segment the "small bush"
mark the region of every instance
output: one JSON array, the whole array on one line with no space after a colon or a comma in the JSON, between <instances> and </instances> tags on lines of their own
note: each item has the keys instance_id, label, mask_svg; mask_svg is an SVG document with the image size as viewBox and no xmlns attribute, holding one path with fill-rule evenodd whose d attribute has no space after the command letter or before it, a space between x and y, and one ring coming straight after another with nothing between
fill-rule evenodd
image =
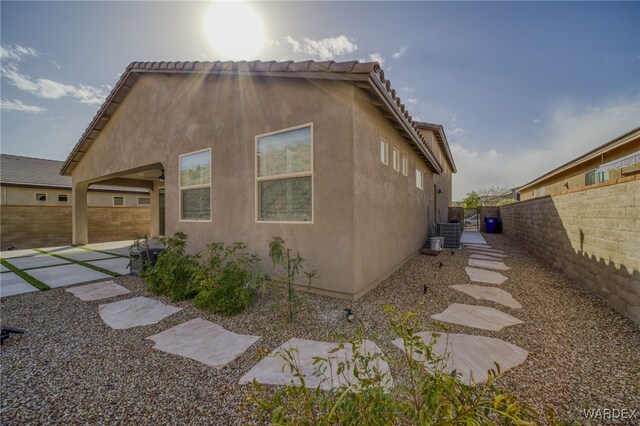
<instances>
[{"instance_id":1,"label":"small bush","mask_svg":"<svg viewBox=\"0 0 640 426\"><path fill-rule=\"evenodd\" d=\"M197 255L190 255L186 253L187 234L181 232L177 232L171 237L167 237L163 241L167 248L158 256L156 264L143 271L143 277L147 283L150 290L155 293L169 296L172 301L177 301L191 299L197 295L200 288L200 284L203 279L203 272L199 261L201 256Z\"/></svg>"}]
</instances>

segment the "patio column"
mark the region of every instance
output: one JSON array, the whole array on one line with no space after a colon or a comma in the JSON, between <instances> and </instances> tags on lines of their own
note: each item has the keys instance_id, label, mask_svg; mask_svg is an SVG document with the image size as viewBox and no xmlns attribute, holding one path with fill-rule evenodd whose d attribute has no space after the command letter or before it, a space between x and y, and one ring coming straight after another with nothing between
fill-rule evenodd
<instances>
[{"instance_id":1,"label":"patio column","mask_svg":"<svg viewBox=\"0 0 640 426\"><path fill-rule=\"evenodd\" d=\"M88 244L88 222L87 199L87 194L88 184L86 183L73 181L72 186L72 199L73 203L72 208L72 243L76 245Z\"/></svg>"},{"instance_id":2,"label":"patio column","mask_svg":"<svg viewBox=\"0 0 640 426\"><path fill-rule=\"evenodd\" d=\"M151 238L160 237L160 186L157 180L153 182L153 188L149 190L150 194L150 233L149 237Z\"/></svg>"}]
</instances>

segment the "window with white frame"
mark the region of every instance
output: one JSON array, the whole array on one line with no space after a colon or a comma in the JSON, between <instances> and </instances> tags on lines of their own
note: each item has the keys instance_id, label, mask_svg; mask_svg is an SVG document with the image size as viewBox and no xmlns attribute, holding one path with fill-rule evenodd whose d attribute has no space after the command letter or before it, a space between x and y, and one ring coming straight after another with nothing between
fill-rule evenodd
<instances>
[{"instance_id":1,"label":"window with white frame","mask_svg":"<svg viewBox=\"0 0 640 426\"><path fill-rule=\"evenodd\" d=\"M68 201L68 194L58 194L57 197L58 202L65 203L69 202Z\"/></svg>"},{"instance_id":2,"label":"window with white frame","mask_svg":"<svg viewBox=\"0 0 640 426\"><path fill-rule=\"evenodd\" d=\"M35 196L35 200L39 202L46 202L47 200L47 194L45 193L36 193Z\"/></svg>"},{"instance_id":3,"label":"window with white frame","mask_svg":"<svg viewBox=\"0 0 640 426\"><path fill-rule=\"evenodd\" d=\"M123 196L114 196L113 199L113 205L116 206L124 206L125 204L124 200L125 201Z\"/></svg>"},{"instance_id":4,"label":"window with white frame","mask_svg":"<svg viewBox=\"0 0 640 426\"><path fill-rule=\"evenodd\" d=\"M416 180L416 187L422 190L423 188L423 173L421 169L417 168L416 169L416 176L415 174Z\"/></svg>"},{"instance_id":5,"label":"window with white frame","mask_svg":"<svg viewBox=\"0 0 640 426\"><path fill-rule=\"evenodd\" d=\"M402 156L402 172L404 176L408 176L408 160L406 156Z\"/></svg>"},{"instance_id":6,"label":"window with white frame","mask_svg":"<svg viewBox=\"0 0 640 426\"><path fill-rule=\"evenodd\" d=\"M257 208L256 217L258 221L269 222L306 222L311 223L313 219L313 157L312 124L301 126L256 137L256 204Z\"/></svg>"},{"instance_id":7,"label":"window with white frame","mask_svg":"<svg viewBox=\"0 0 640 426\"><path fill-rule=\"evenodd\" d=\"M383 164L388 165L389 161L388 144L385 140L381 138L380 141L380 159Z\"/></svg>"},{"instance_id":8,"label":"window with white frame","mask_svg":"<svg viewBox=\"0 0 640 426\"><path fill-rule=\"evenodd\" d=\"M137 202L138 205L150 205L150 197L138 197Z\"/></svg>"},{"instance_id":9,"label":"window with white frame","mask_svg":"<svg viewBox=\"0 0 640 426\"><path fill-rule=\"evenodd\" d=\"M206 149L199 151L180 155L179 163L180 173L179 179L180 195L180 220L185 221L211 221L211 149Z\"/></svg>"},{"instance_id":10,"label":"window with white frame","mask_svg":"<svg viewBox=\"0 0 640 426\"><path fill-rule=\"evenodd\" d=\"M397 171L401 170L400 169L400 154L398 150L399 149L393 148L392 155L392 161L393 169Z\"/></svg>"}]
</instances>

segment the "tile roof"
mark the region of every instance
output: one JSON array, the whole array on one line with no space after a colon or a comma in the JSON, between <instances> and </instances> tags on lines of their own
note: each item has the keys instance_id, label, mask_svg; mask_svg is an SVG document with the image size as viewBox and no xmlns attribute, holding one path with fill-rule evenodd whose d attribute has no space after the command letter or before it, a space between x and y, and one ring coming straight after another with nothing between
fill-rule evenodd
<instances>
[{"instance_id":1,"label":"tile roof","mask_svg":"<svg viewBox=\"0 0 640 426\"><path fill-rule=\"evenodd\" d=\"M417 127L420 129L425 129L434 131L437 141L443 152L453 172L457 172L457 170L446 136L443 125L438 124L423 122L416 122Z\"/></svg>"},{"instance_id":2,"label":"tile roof","mask_svg":"<svg viewBox=\"0 0 640 426\"><path fill-rule=\"evenodd\" d=\"M0 184L8 184L24 186L47 187L58 187L67 189L71 189L72 181L70 176L62 176L59 172L63 162L56 160L28 157L5 154L0 154ZM89 189L98 190L106 190L122 192L146 192L145 190L127 187L119 187L99 185L92 185Z\"/></svg>"},{"instance_id":3,"label":"tile roof","mask_svg":"<svg viewBox=\"0 0 640 426\"><path fill-rule=\"evenodd\" d=\"M277 61L175 62L134 62L129 65L89 125L61 168L60 174L69 175L88 147L106 125L114 112L140 76L147 73L179 74L200 73L211 74L254 75L276 77L295 77L311 79L325 79L351 81L358 87L370 93L375 100L374 104L383 111L384 116L393 122L395 128L413 143L414 150L425 160L431 170L436 173L441 173L443 168L417 127L411 116L377 62L361 63L357 61L340 62L330 61L317 62L309 60L300 62L288 61ZM450 155L448 147L444 150Z\"/></svg>"}]
</instances>

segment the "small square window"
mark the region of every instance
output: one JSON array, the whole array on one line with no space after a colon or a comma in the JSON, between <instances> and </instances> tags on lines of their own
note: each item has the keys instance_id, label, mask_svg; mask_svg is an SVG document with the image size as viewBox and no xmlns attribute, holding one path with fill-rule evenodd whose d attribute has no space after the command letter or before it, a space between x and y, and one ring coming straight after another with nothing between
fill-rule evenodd
<instances>
[{"instance_id":1,"label":"small square window","mask_svg":"<svg viewBox=\"0 0 640 426\"><path fill-rule=\"evenodd\" d=\"M399 151L395 148L393 148L392 157L392 161L393 169L397 171L401 170L400 169L400 155Z\"/></svg>"},{"instance_id":2,"label":"small square window","mask_svg":"<svg viewBox=\"0 0 640 426\"><path fill-rule=\"evenodd\" d=\"M402 159L402 172L404 176L408 176L408 161L407 157L403 156Z\"/></svg>"},{"instance_id":3,"label":"small square window","mask_svg":"<svg viewBox=\"0 0 640 426\"><path fill-rule=\"evenodd\" d=\"M35 196L35 200L39 202L46 202L47 200L47 194L43 193L36 193Z\"/></svg>"},{"instance_id":4,"label":"small square window","mask_svg":"<svg viewBox=\"0 0 640 426\"><path fill-rule=\"evenodd\" d=\"M388 144L385 140L381 138L380 141L380 159L383 164L388 165L389 161L388 150Z\"/></svg>"},{"instance_id":5,"label":"small square window","mask_svg":"<svg viewBox=\"0 0 640 426\"><path fill-rule=\"evenodd\" d=\"M416 168L416 187L422 190L423 188L423 172L418 168Z\"/></svg>"},{"instance_id":6,"label":"small square window","mask_svg":"<svg viewBox=\"0 0 640 426\"><path fill-rule=\"evenodd\" d=\"M150 205L150 198L148 197L138 197L137 201L138 205Z\"/></svg>"},{"instance_id":7,"label":"small square window","mask_svg":"<svg viewBox=\"0 0 640 426\"><path fill-rule=\"evenodd\" d=\"M120 196L114 196L113 199L113 205L116 206L124 206L124 197Z\"/></svg>"},{"instance_id":8,"label":"small square window","mask_svg":"<svg viewBox=\"0 0 640 426\"><path fill-rule=\"evenodd\" d=\"M57 197L58 202L65 203L69 202L68 201L68 195L66 194L58 194Z\"/></svg>"}]
</instances>

